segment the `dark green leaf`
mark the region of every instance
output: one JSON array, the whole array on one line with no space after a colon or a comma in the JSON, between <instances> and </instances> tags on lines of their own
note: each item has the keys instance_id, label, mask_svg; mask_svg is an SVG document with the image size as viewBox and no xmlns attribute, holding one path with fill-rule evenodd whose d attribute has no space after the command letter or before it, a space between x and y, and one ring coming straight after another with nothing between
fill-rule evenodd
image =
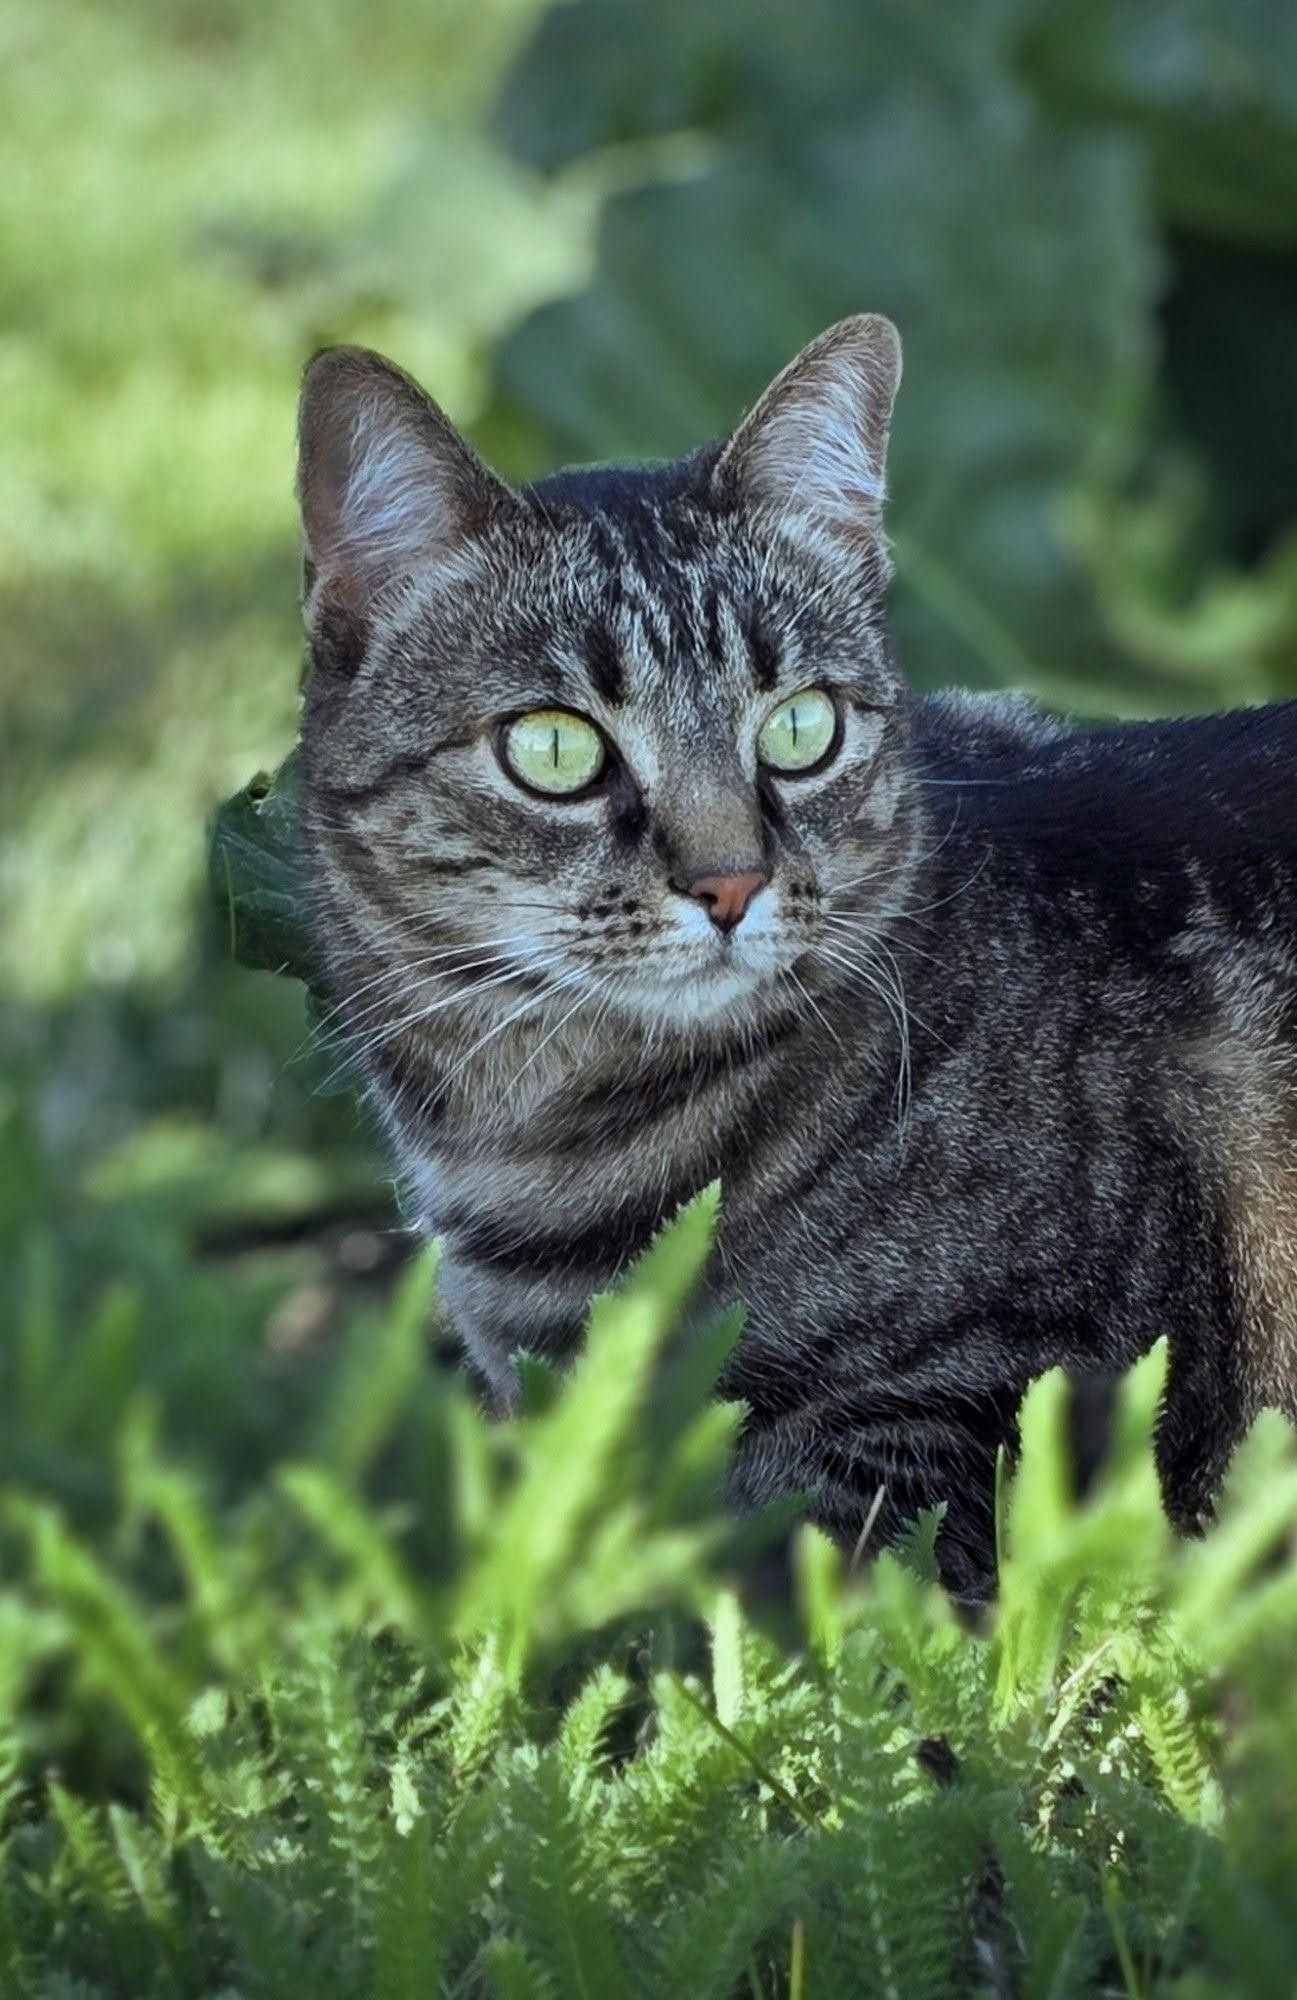
<instances>
[{"instance_id":1,"label":"dark green leaf","mask_svg":"<svg viewBox=\"0 0 1297 2000\"><path fill-rule=\"evenodd\" d=\"M251 968L285 972L310 982L316 964L307 918L308 901L299 840L300 776L298 754L294 751L272 777L261 773L219 809L212 833L209 861L210 892L223 921L232 955Z\"/></svg>"}]
</instances>

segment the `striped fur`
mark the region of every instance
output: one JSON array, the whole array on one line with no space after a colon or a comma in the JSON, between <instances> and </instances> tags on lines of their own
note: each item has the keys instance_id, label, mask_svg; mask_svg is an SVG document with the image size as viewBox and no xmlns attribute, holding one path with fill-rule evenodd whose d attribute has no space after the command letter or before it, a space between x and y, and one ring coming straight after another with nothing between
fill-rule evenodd
<instances>
[{"instance_id":1,"label":"striped fur","mask_svg":"<svg viewBox=\"0 0 1297 2000\"><path fill-rule=\"evenodd\" d=\"M924 1504L947 1503L941 1558L955 1587L976 1593L988 1580L993 1466L1025 1384L1046 1365L1117 1368L1168 1332L1173 1362L1159 1451L1171 1511L1188 1526L1208 1507L1231 1443L1261 1401L1290 1401L1297 1308L1294 1034L1297 1030L1297 845L1291 803L1294 711L1076 735L1018 703L951 696L916 704L892 662L882 610L889 570L877 510L898 352L892 334L868 319L833 330L783 375L729 442L664 468L562 473L515 493L486 470L415 387L375 356L325 356L308 375L303 408L302 490L313 659L302 734L317 927L342 1037L363 1064L420 1228L444 1236L446 1297L469 1355L496 1398L509 1401L516 1353L570 1354L588 1304L686 1196L719 1174L726 1198L709 1293L749 1309L727 1387L750 1406L733 1488L744 1503L807 1487L819 1518L850 1543L881 1502L880 1536ZM511 781L498 754L503 720L548 705L580 710L616 750L604 782L574 800L541 800ZM782 780L758 765L755 740L773 705L808 684L831 690L841 718L841 744L821 771ZM680 886L697 874L766 874L743 924L723 937Z\"/></svg>"}]
</instances>

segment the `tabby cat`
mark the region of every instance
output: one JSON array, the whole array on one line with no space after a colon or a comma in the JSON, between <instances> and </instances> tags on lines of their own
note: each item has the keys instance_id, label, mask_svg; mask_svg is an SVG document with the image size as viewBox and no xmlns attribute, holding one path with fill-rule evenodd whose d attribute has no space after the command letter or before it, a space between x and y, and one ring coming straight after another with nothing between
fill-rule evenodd
<instances>
[{"instance_id":1,"label":"tabby cat","mask_svg":"<svg viewBox=\"0 0 1297 2000\"><path fill-rule=\"evenodd\" d=\"M1120 1369L1166 1333L1171 1357L1157 1452L1169 1513L1188 1529L1208 1510L1232 1446L1260 1405L1294 1408L1297 1348L1297 703L1196 721L1073 730L1010 698L914 697L894 664L885 615L884 462L901 349L890 322L867 315L837 324L792 361L728 438L665 466L564 471L517 491L492 474L416 384L380 356L344 347L311 362L302 394L300 477L311 670L304 711L305 822L321 952L335 1004L382 1113L419 1226L444 1238L444 1294L471 1362L505 1403L518 1350L563 1358L579 1340L586 1306L688 1195L719 1175L724 1200L710 1293L748 1309L725 1389L748 1405L733 1487L741 1503L808 1488L816 1517L848 1545L876 1512L879 1539L927 1505L945 1502L939 1557L952 1588L975 1595L991 1578L994 1462L1027 1382L1051 1364Z\"/></svg>"}]
</instances>

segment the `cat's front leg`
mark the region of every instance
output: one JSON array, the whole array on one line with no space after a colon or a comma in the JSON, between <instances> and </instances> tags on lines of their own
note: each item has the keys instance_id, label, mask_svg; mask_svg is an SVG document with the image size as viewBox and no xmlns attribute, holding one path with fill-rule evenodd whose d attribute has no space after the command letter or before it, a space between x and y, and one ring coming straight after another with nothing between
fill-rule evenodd
<instances>
[{"instance_id":1,"label":"cat's front leg","mask_svg":"<svg viewBox=\"0 0 1297 2000\"><path fill-rule=\"evenodd\" d=\"M1163 1502L1170 1521L1180 1534L1200 1535L1210 1522L1232 1455L1266 1398L1256 1394L1242 1349L1246 1343L1241 1330L1231 1340L1219 1326L1184 1327L1171 1337L1165 1387L1156 1425L1155 1455Z\"/></svg>"},{"instance_id":2,"label":"cat's front leg","mask_svg":"<svg viewBox=\"0 0 1297 2000\"><path fill-rule=\"evenodd\" d=\"M730 1489L741 1505L758 1506L788 1492L805 1491L810 1497L809 1515L841 1546L856 1556L887 1546L929 1508L943 1509L935 1550L943 1583L955 1597L981 1602L995 1590L995 1471L999 1445L1014 1445L1014 1398L952 1396L936 1410L880 1399L826 1399L772 1424L750 1423L741 1440Z\"/></svg>"},{"instance_id":3,"label":"cat's front leg","mask_svg":"<svg viewBox=\"0 0 1297 2000\"><path fill-rule=\"evenodd\" d=\"M524 1353L555 1365L566 1363L580 1343L590 1300L590 1285L587 1273L535 1272L514 1260L469 1255L457 1246L453 1235L444 1239L438 1277L440 1299L454 1332L494 1414L502 1416L516 1408L518 1391L517 1357Z\"/></svg>"}]
</instances>

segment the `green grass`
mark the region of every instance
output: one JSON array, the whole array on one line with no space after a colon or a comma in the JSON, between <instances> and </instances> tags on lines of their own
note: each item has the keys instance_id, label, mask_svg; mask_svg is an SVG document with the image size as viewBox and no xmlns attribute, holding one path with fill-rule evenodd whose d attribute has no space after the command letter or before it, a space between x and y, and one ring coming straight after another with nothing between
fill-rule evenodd
<instances>
[{"instance_id":1,"label":"green grass","mask_svg":"<svg viewBox=\"0 0 1297 2000\"><path fill-rule=\"evenodd\" d=\"M717 1500L739 1413L706 1398L735 1327L719 1325L685 1363L668 1338L709 1245L713 1197L703 1197L594 1317L587 1353L564 1386L533 1369L520 1417L489 1426L427 1352L430 1263L305 1369L277 1368L227 1318L219 1356L210 1294L195 1274L175 1296L186 1324L169 1329L121 1287L69 1316L55 1274L28 1272L23 1324L2 1385L0 1440L24 1477L0 1514L0 1703L0 1994L103 2000L434 2000L434 1996L769 2000L992 1995L1277 1996L1289 1994L1297 1928L1297 1708L1290 1663L1297 1636L1297 1453L1280 1419L1263 1421L1241 1453L1217 1527L1201 1545L1175 1545L1159 1506L1150 1446L1163 1360L1154 1354L1124 1384L1110 1465L1083 1504L1070 1493L1062 1377L1037 1384L1024 1410L1022 1462L1000 1495L1001 1599L976 1621L957 1616L931 1576L932 1521L857 1576L812 1530L795 1536L793 1600L741 1586L754 1547L781 1539L778 1521L737 1529Z\"/></svg>"}]
</instances>

